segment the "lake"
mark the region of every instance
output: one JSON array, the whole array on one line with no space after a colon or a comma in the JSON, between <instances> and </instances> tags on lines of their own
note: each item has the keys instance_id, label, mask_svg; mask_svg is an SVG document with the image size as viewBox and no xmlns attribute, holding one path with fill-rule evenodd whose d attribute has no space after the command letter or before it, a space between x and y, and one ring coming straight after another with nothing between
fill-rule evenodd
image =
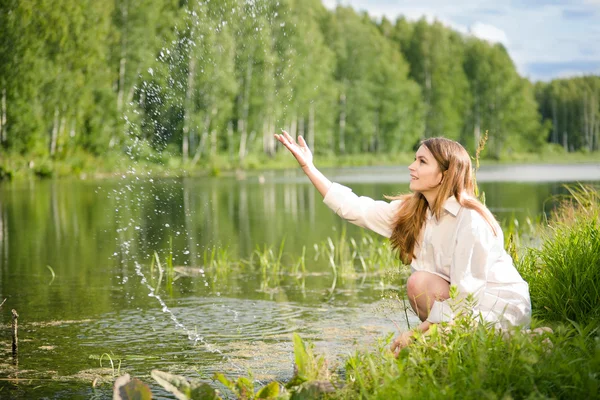
<instances>
[{"instance_id":1,"label":"lake","mask_svg":"<svg viewBox=\"0 0 600 400\"><path fill-rule=\"evenodd\" d=\"M317 353L325 355L332 365L341 368L344 355L373 347L378 339L397 331L396 324L404 328L407 322L399 302L388 295L398 290L398 279L378 273L337 274L322 255L315 259L317 249L330 238L335 243L366 240L363 231L342 221L323 204L319 194L298 171L253 172L234 177L162 179L130 176L100 180L52 180L0 183L0 301L7 299L1 310L0 398L110 398L113 388L108 382L92 388L94 377L111 365L150 384L157 397L170 398L148 375L155 368L195 378L209 378L218 371L234 377L250 370L260 382L289 379L293 372L292 331L315 343ZM489 207L503 224L539 220L553 208L555 196L565 194L564 182L600 183L600 164L492 166L481 168L477 177ZM356 193L376 198L408 191L407 168L365 167L323 170L330 179L351 186ZM249 263L270 250L276 259L283 247L282 264L292 265L305 253L305 273L273 272ZM11 357L11 308L19 313L19 353L16 361ZM233 269L214 267L211 258L235 264ZM166 274L159 283L157 258ZM172 260L174 274L167 275L168 259Z\"/></svg>"}]
</instances>

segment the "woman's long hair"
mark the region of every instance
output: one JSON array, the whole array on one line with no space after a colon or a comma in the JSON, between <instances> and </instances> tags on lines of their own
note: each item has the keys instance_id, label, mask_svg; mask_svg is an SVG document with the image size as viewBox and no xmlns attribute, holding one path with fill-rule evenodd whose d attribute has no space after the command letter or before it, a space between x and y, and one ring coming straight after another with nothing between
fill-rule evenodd
<instances>
[{"instance_id":1,"label":"woman's long hair","mask_svg":"<svg viewBox=\"0 0 600 400\"><path fill-rule=\"evenodd\" d=\"M454 196L460 205L467 208L477 210L489 224L495 235L497 222L489 210L475 198L471 159L469 155L462 145L454 141L444 138L429 138L421 142L432 154L436 160L442 172L443 176L435 203L431 207L432 212L439 220L445 202L449 197ZM406 264L410 264L415 257L415 247L419 239L426 219L428 203L423 194L417 192L412 194L408 194L395 197L387 197L392 200L403 200L396 217L395 224L390 240L393 249L397 251L401 260Z\"/></svg>"}]
</instances>

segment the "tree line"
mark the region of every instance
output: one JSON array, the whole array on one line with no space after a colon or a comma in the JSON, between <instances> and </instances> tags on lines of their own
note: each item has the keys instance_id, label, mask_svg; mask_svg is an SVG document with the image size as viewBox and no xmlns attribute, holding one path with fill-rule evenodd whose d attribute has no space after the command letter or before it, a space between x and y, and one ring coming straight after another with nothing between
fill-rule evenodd
<instances>
[{"instance_id":1,"label":"tree line","mask_svg":"<svg viewBox=\"0 0 600 400\"><path fill-rule=\"evenodd\" d=\"M438 22L377 19L343 6L328 11L319 0L223 0L219 1L151 0L72 1L68 0L3 0L0 12L0 153L65 159L80 151L98 156L111 152L149 158L164 151L194 165L222 154L241 164L249 154L274 154L277 150L272 134L284 128L294 135L301 134L317 152L331 154L410 152L421 138L442 135L459 141L472 151L485 131L490 135L485 156L496 158L509 152L538 151L550 143L570 151L594 151L600 148L600 77L592 76L533 83L519 75L505 47L456 32Z\"/></svg>"}]
</instances>

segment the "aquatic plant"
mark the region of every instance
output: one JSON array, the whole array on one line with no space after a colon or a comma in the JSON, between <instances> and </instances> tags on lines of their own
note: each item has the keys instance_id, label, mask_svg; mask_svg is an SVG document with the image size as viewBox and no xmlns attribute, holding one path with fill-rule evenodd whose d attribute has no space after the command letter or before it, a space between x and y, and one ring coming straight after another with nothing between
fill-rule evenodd
<instances>
[{"instance_id":1,"label":"aquatic plant","mask_svg":"<svg viewBox=\"0 0 600 400\"><path fill-rule=\"evenodd\" d=\"M110 355L109 353L102 353L100 356L96 355L90 355L89 358L91 359L95 359L99 360L100 368L103 368L102 362L104 358L108 359L109 363L110 363L113 377L118 376L121 374L121 358L116 358L114 354L111 351ZM118 364L115 368L115 361L118 361Z\"/></svg>"},{"instance_id":2,"label":"aquatic plant","mask_svg":"<svg viewBox=\"0 0 600 400\"><path fill-rule=\"evenodd\" d=\"M53 269L50 265L46 265L47 268L50 272L52 277L49 283L49 285L51 285L55 279L56 276L54 271Z\"/></svg>"}]
</instances>

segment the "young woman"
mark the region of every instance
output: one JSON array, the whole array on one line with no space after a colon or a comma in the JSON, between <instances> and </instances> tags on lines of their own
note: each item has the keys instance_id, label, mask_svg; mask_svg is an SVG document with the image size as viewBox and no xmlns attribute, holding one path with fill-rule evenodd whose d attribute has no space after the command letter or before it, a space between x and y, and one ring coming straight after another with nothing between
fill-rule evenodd
<instances>
[{"instance_id":1,"label":"young woman","mask_svg":"<svg viewBox=\"0 0 600 400\"><path fill-rule=\"evenodd\" d=\"M489 210L475 198L471 161L467 151L457 142L443 138L432 138L422 141L413 163L409 166L411 194L390 198L388 202L357 196L347 187L331 182L314 166L312 153L300 135L297 142L284 130L280 135L274 135L294 156L307 176L324 198L324 203L341 217L354 224L371 230L388 238L404 263L411 265L412 273L407 282L407 292L411 306L422 322L415 330L425 333L432 324L452 321L458 313L467 311L502 329L517 325L526 326L530 321L531 307L528 286L515 269L512 258L505 252L501 228ZM396 353L410 343L413 331L399 334L390 347ZM456 286L459 295L453 299L449 298L450 285ZM468 308L465 299L470 293L474 297Z\"/></svg>"}]
</instances>

